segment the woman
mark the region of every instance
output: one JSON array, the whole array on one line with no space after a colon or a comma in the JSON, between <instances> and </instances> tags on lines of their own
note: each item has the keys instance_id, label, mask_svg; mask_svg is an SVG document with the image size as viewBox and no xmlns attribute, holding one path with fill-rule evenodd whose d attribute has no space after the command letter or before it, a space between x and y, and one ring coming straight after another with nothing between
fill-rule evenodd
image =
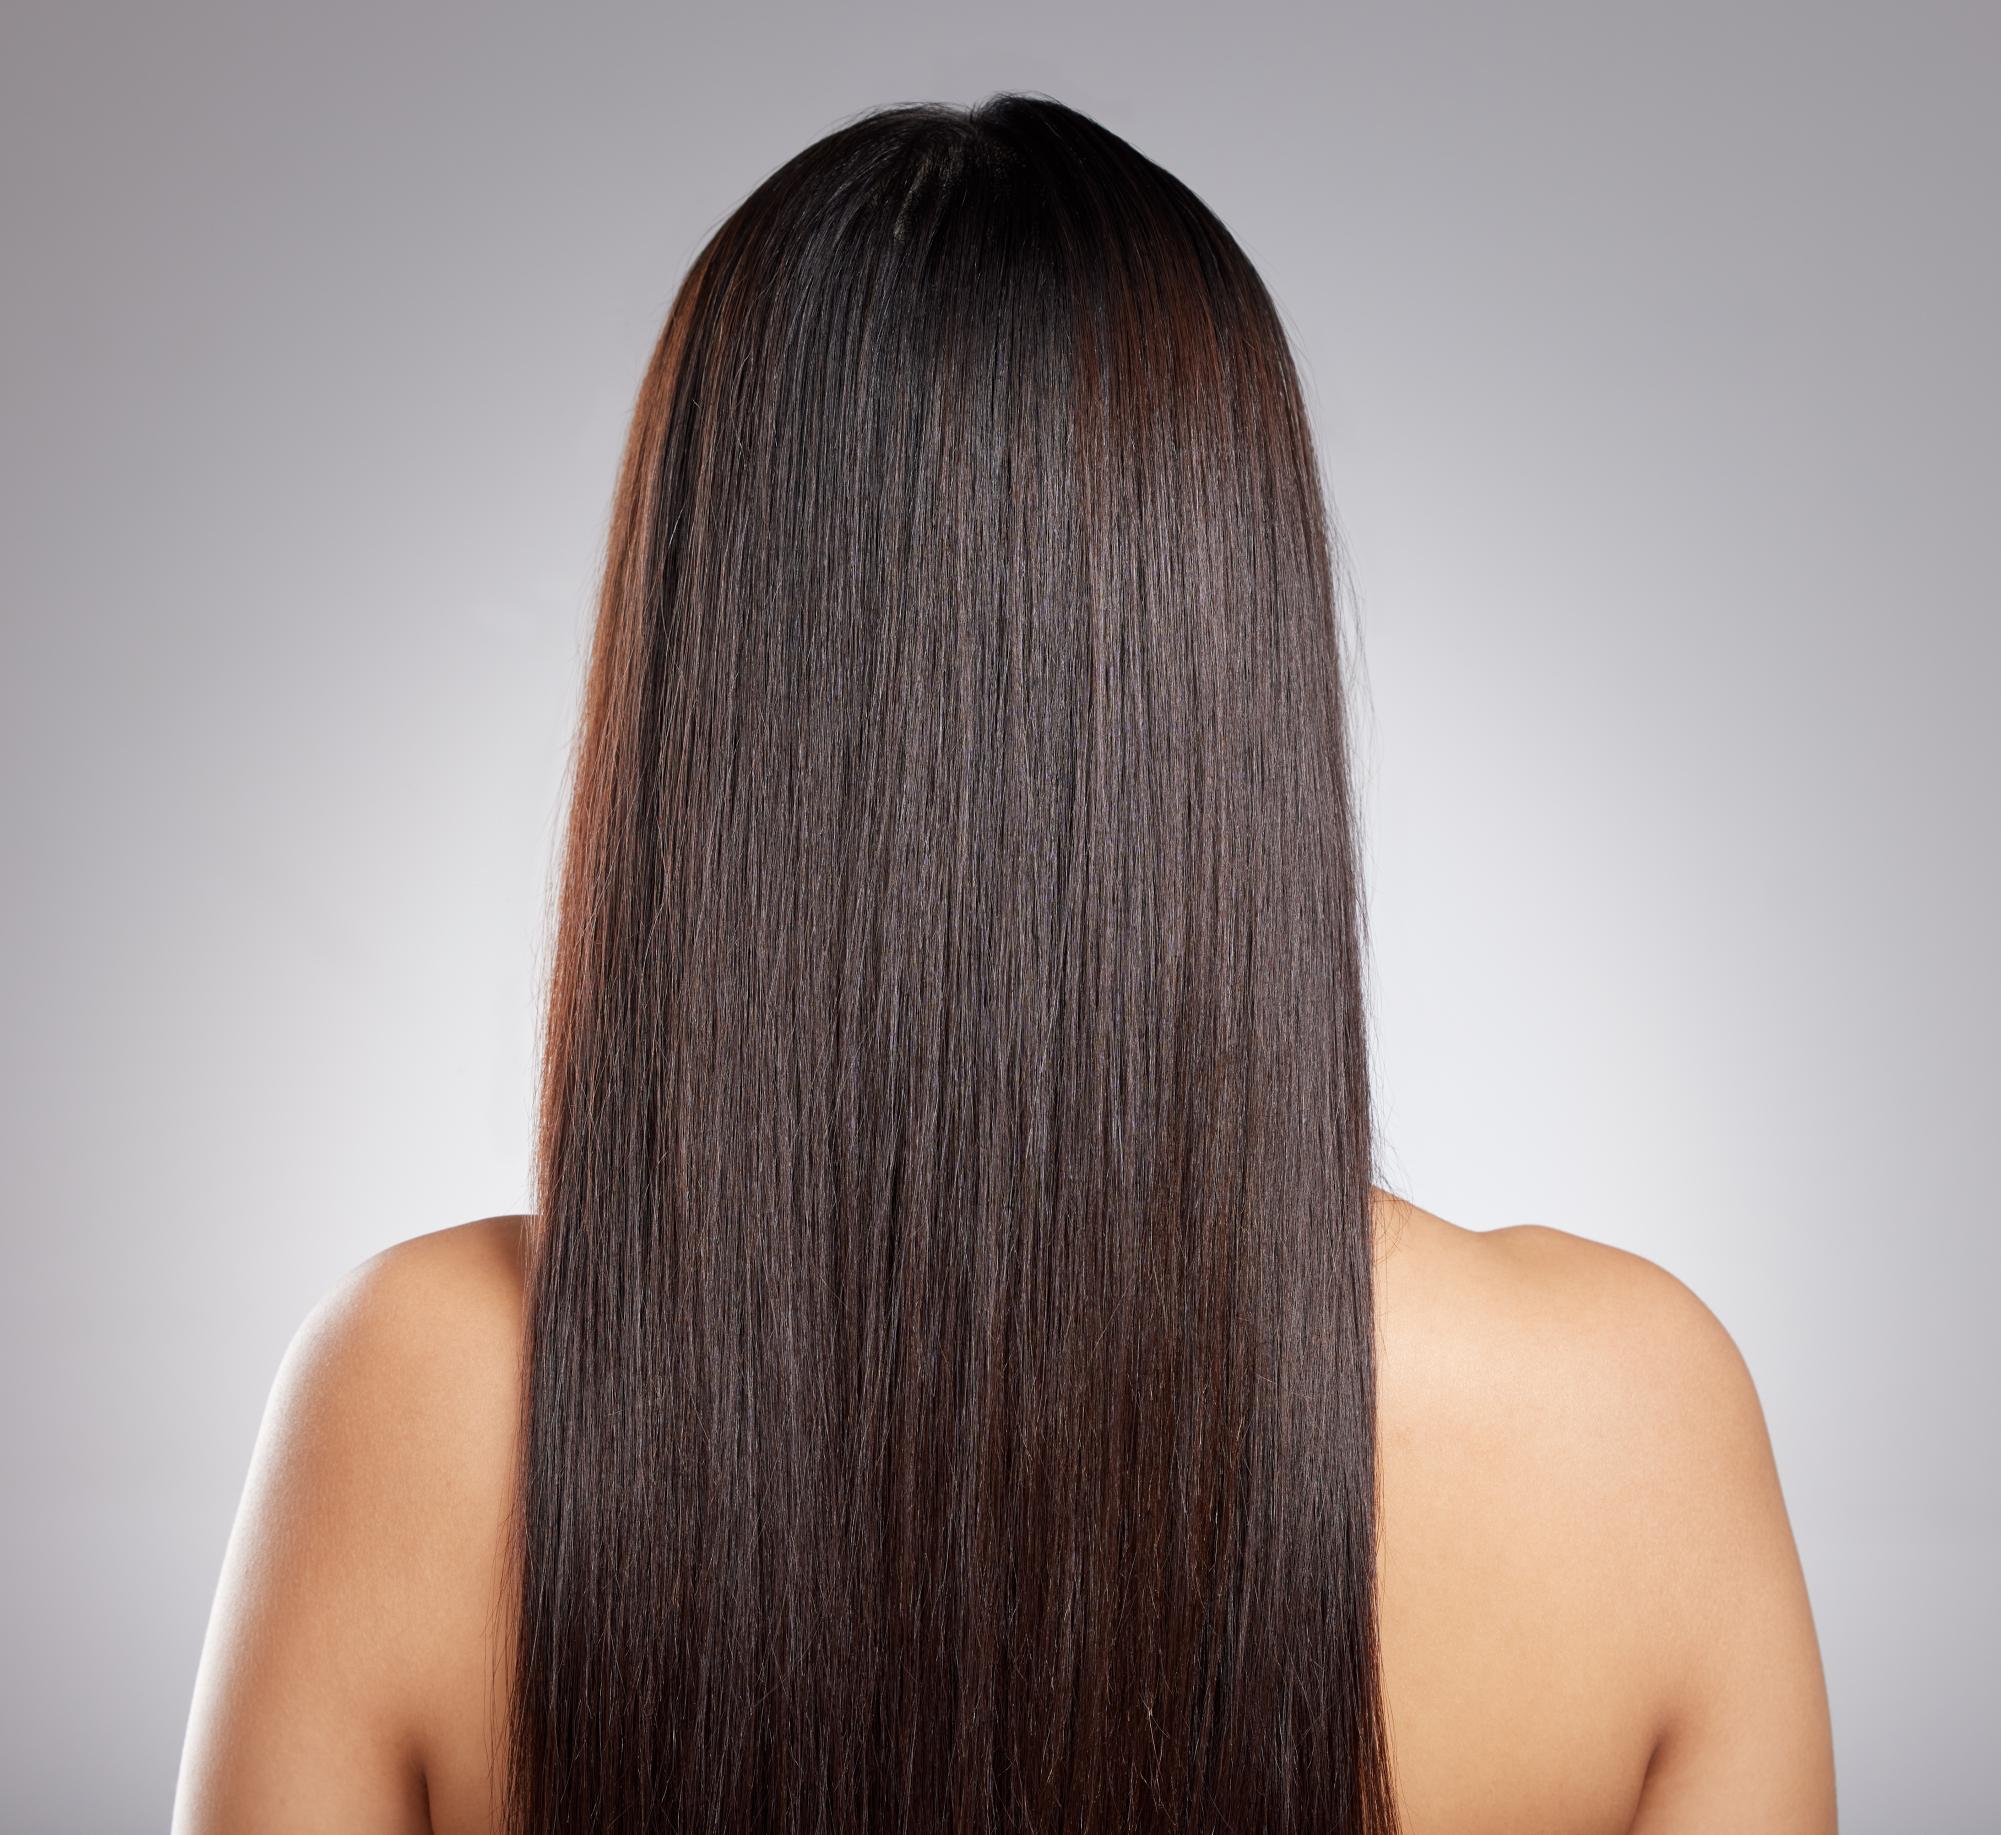
<instances>
[{"instance_id":1,"label":"woman","mask_svg":"<svg viewBox=\"0 0 2001 1835\"><path fill-rule=\"evenodd\" d=\"M1647 1262L1551 1229L1466 1233L1373 1183L1362 912L1327 528L1296 372L1273 304L1236 242L1188 189L1094 122L1045 99L1002 95L975 109L896 107L848 123L779 169L714 234L677 295L640 394L619 485L578 750L546 1043L536 1211L420 1236L367 1263L304 1327L276 1384L204 1652L176 1813L180 1831L914 1830L1825 1831L1834 1827L1826 1710L1810 1614L1754 1390L1728 1337L1688 1290Z\"/></svg>"}]
</instances>

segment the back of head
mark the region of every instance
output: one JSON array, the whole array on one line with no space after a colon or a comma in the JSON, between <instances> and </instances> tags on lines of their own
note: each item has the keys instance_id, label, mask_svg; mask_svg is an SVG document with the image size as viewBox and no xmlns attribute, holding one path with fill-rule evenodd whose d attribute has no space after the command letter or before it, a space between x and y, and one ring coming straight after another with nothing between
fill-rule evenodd
<instances>
[{"instance_id":1,"label":"back of head","mask_svg":"<svg viewBox=\"0 0 2001 1835\"><path fill-rule=\"evenodd\" d=\"M1236 242L1190 190L1100 125L1050 100L1009 94L972 108L892 107L849 122L778 169L715 231L677 295L640 394L617 497L577 758L546 1044L522 1500L510 1811L526 1830L1381 1830L1390 1824L1375 1650L1368 1102L1359 904L1328 531L1297 375L1273 304Z\"/></svg>"}]
</instances>

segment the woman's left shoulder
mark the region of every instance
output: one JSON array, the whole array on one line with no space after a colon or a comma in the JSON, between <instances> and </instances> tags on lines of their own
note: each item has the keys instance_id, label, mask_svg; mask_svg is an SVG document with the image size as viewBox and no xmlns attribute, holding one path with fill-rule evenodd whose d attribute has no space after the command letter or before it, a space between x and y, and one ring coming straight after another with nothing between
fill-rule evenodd
<instances>
[{"instance_id":1,"label":"woman's left shoulder","mask_svg":"<svg viewBox=\"0 0 2001 1835\"><path fill-rule=\"evenodd\" d=\"M177 1831L280 1826L284 1805L313 1801L329 1826L428 1829L424 1803L441 1749L457 1749L486 1712L508 1592L508 1541L518 1442L526 1217L494 1216L416 1236L368 1257L330 1290L296 1330L274 1378L219 1582L196 1690L176 1811Z\"/></svg>"},{"instance_id":2,"label":"woman's left shoulder","mask_svg":"<svg viewBox=\"0 0 2001 1835\"><path fill-rule=\"evenodd\" d=\"M417 1502L424 1487L412 1483L430 1460L439 1476L464 1478L466 1460L499 1453L512 1435L518 1395L527 1217L509 1215L483 1218L402 1240L361 1262L327 1293L297 1330L274 1388L272 1408L283 1411L286 1426L348 1440L363 1464L349 1475L364 1487L392 1485L406 1502Z\"/></svg>"},{"instance_id":3,"label":"woman's left shoulder","mask_svg":"<svg viewBox=\"0 0 2001 1835\"><path fill-rule=\"evenodd\" d=\"M519 1334L530 1216L495 1215L425 1233L397 1242L358 1265L326 1297L302 1331L341 1323L384 1335L386 1349L405 1335L400 1329L416 1322L428 1328L419 1336L429 1341L437 1333L488 1339L498 1330L511 1338Z\"/></svg>"}]
</instances>

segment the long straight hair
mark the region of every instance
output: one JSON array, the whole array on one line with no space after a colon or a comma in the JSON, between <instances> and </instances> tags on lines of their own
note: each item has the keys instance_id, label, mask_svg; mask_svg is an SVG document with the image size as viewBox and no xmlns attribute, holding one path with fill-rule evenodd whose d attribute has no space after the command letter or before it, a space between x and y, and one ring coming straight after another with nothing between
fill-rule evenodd
<instances>
[{"instance_id":1,"label":"long straight hair","mask_svg":"<svg viewBox=\"0 0 2001 1835\"><path fill-rule=\"evenodd\" d=\"M780 167L713 233L675 297L639 394L618 487L577 746L547 1018L530 1283L507 1807L514 1835L597 1832L1387 1831L1395 1821L1377 1666L1371 1172L1362 925L1329 525L1296 369L1274 304L1236 240L1188 188L1098 123L1049 99L1008 93L973 107L898 105L852 119Z\"/></svg>"}]
</instances>

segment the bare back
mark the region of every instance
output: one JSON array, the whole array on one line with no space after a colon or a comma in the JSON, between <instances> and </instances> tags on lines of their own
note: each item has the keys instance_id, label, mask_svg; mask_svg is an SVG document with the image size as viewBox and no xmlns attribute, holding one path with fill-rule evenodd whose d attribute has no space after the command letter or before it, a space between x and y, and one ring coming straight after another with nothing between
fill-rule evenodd
<instances>
[{"instance_id":1,"label":"bare back","mask_svg":"<svg viewBox=\"0 0 2001 1835\"><path fill-rule=\"evenodd\" d=\"M1382 1641L1398 1785L1409 1835L1598 1835L1615 1831L1823 1835L1835 1827L1827 1713L1810 1613L1754 1389L1728 1336L1691 1293L1649 1262L1554 1230L1469 1232L1378 1192ZM512 1618L504 1535L515 1447L523 1219L502 1216L412 1239L365 1264L303 1327L274 1389L205 1648L175 1817L179 1835L360 1829L495 1835Z\"/></svg>"}]
</instances>

